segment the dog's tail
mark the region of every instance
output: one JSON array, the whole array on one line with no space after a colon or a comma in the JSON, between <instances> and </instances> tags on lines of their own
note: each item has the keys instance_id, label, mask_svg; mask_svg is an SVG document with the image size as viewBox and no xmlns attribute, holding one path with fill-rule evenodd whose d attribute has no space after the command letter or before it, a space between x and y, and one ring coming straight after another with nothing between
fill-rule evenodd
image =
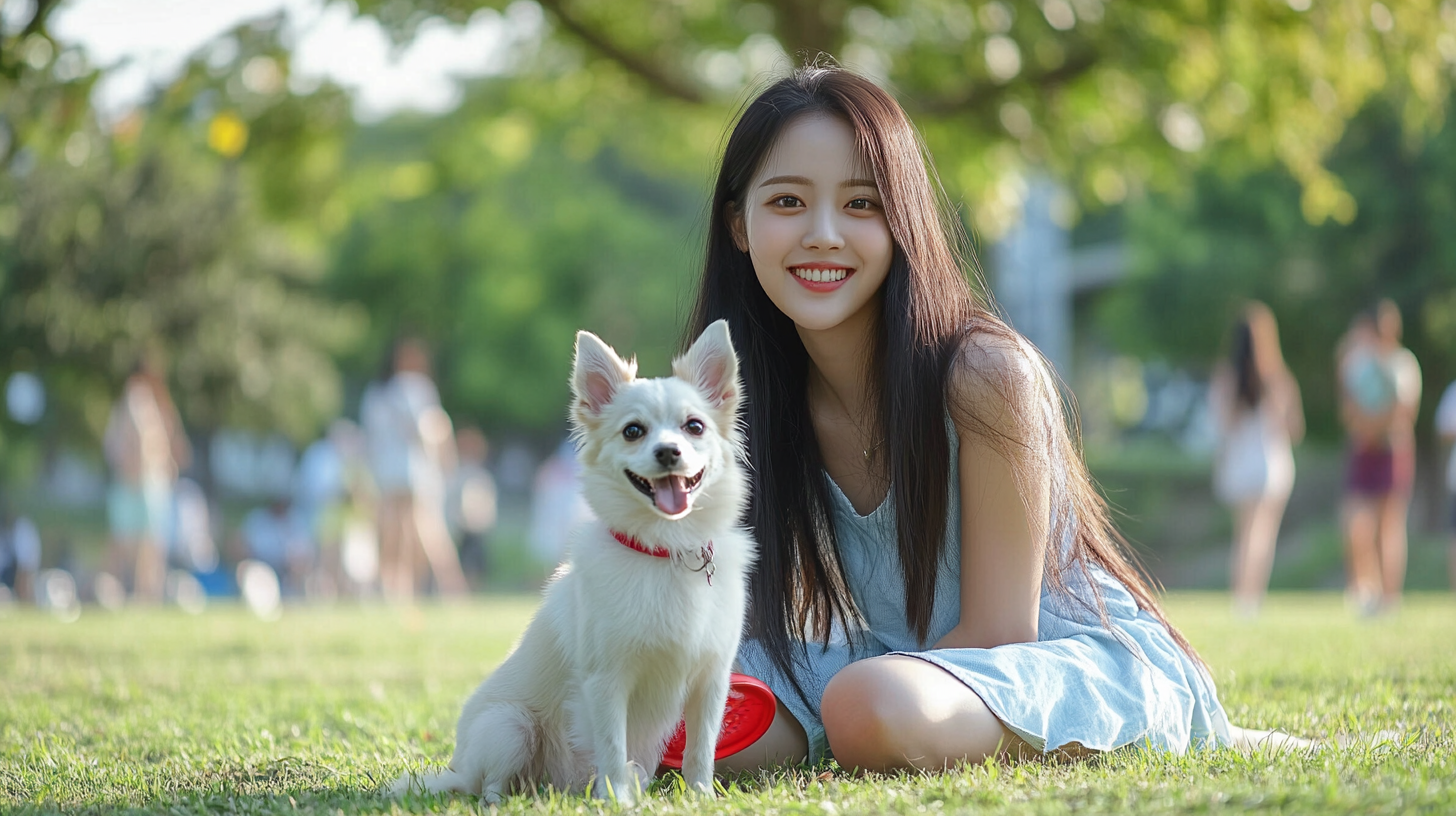
<instances>
[{"instance_id":1,"label":"dog's tail","mask_svg":"<svg viewBox=\"0 0 1456 816\"><path fill-rule=\"evenodd\" d=\"M436 793L452 791L457 792L472 793L467 780L452 769L448 768L435 773L417 775L408 771L389 787L389 795L399 797L411 792Z\"/></svg>"}]
</instances>

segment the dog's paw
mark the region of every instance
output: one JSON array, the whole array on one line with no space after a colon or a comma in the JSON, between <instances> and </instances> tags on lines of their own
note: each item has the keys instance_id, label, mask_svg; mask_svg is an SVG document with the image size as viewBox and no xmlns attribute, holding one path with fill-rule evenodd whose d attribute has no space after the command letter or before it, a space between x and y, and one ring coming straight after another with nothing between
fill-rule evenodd
<instances>
[{"instance_id":1,"label":"dog's paw","mask_svg":"<svg viewBox=\"0 0 1456 816\"><path fill-rule=\"evenodd\" d=\"M385 795L396 798L401 797L412 792L419 792L423 791L423 787L412 773L406 772L384 790Z\"/></svg>"},{"instance_id":2,"label":"dog's paw","mask_svg":"<svg viewBox=\"0 0 1456 816\"><path fill-rule=\"evenodd\" d=\"M712 799L717 797L718 793L711 776L705 780L693 780L687 782L687 787L690 793L702 798Z\"/></svg>"},{"instance_id":3,"label":"dog's paw","mask_svg":"<svg viewBox=\"0 0 1456 816\"><path fill-rule=\"evenodd\" d=\"M592 795L594 799L604 802L615 802L622 807L634 807L637 802L637 797L629 784L621 787L603 783L592 787Z\"/></svg>"},{"instance_id":4,"label":"dog's paw","mask_svg":"<svg viewBox=\"0 0 1456 816\"><path fill-rule=\"evenodd\" d=\"M645 787L637 772L641 766L633 768L630 764L624 773L596 779L591 786L591 793L594 799L606 802L614 801L623 807L632 807L636 805L639 792Z\"/></svg>"}]
</instances>

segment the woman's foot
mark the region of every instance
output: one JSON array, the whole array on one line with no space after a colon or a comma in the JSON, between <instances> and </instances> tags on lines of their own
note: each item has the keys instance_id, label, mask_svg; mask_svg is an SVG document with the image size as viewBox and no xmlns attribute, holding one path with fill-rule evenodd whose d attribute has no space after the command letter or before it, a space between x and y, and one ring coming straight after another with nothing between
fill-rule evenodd
<instances>
[{"instance_id":1,"label":"woman's foot","mask_svg":"<svg viewBox=\"0 0 1456 816\"><path fill-rule=\"evenodd\" d=\"M1235 748L1244 753L1252 753L1257 750L1261 750L1273 753L1286 753L1298 750L1309 750L1319 746L1320 742L1294 736L1278 730L1255 730L1229 725L1230 734Z\"/></svg>"}]
</instances>

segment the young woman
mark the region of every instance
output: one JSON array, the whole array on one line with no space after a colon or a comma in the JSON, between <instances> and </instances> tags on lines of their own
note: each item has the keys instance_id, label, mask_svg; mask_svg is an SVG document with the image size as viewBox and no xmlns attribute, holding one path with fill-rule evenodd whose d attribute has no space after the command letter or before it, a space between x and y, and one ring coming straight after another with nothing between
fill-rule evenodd
<instances>
[{"instance_id":1,"label":"young woman","mask_svg":"<svg viewBox=\"0 0 1456 816\"><path fill-rule=\"evenodd\" d=\"M1267 591L1277 536L1295 476L1292 448L1304 435L1304 419L1299 387L1283 361L1275 318L1268 306L1256 301L1247 305L1233 327L1229 358L1214 371L1209 398L1222 438L1213 473L1216 496L1234 510L1235 532L1230 574L1235 613L1248 618L1256 615Z\"/></svg>"},{"instance_id":2,"label":"young woman","mask_svg":"<svg viewBox=\"0 0 1456 816\"><path fill-rule=\"evenodd\" d=\"M720 317L728 319L742 363L753 486L749 517L761 549L740 669L769 683L780 703L773 725L754 745L722 761L723 771L834 755L842 766L873 770L932 768L994 756L1109 750L1136 742L1178 751L1247 737L1228 725L1209 675L1188 643L1167 621L1147 583L1124 557L1068 429L1058 389L1039 354L996 316L968 283L953 224L940 204L918 137L897 102L874 84L842 69L810 67L772 85L746 107L727 144L712 201L705 269L688 336Z\"/></svg>"}]
</instances>

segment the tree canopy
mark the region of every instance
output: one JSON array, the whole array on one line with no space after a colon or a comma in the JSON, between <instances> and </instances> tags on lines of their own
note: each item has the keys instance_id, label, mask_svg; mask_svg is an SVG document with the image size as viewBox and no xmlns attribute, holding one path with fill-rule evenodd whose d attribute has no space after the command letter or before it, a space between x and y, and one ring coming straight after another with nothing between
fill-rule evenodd
<instances>
[{"instance_id":1,"label":"tree canopy","mask_svg":"<svg viewBox=\"0 0 1456 816\"><path fill-rule=\"evenodd\" d=\"M211 42L135 111L114 121L100 119L89 102L99 71L46 29L55 0L34 0L0 35L0 372L42 368L67 427L98 431L104 407L133 358L151 347L168 351L184 417L194 428L233 424L282 429L300 441L349 404L349 393L375 374L392 339L408 332L432 342L445 405L467 421L544 433L560 431L572 332L587 326L642 360L645 374L666 370L698 261L706 184L727 126L751 88L822 52L889 85L920 127L947 188L980 239L994 240L1017 219L1030 174L1059 178L1076 196L1063 215L1122 207L1136 275L1101 301L1102 322L1122 347L1196 366L1219 347L1234 300L1252 295L1270 300L1288 328L1291 361L1324 372L1328 345L1351 311L1377 295L1394 295L1405 308L1413 348L1448 375L1456 316L1450 288L1451 130L1443 125L1456 56L1456 0L984 0L357 0L355 7L406 45L430 22L494 19L515 33L492 59L505 73L471 81L458 108L441 116L406 115L360 126L341 88L297 81L283 17L257 19Z\"/></svg>"},{"instance_id":2,"label":"tree canopy","mask_svg":"<svg viewBox=\"0 0 1456 816\"><path fill-rule=\"evenodd\" d=\"M1450 229L1456 218L1456 126L1448 125L1430 140L1412 146L1402 132L1398 107L1375 103L1355 119L1328 163L1362 205L1351 225L1311 225L1299 217L1297 183L1274 171L1239 177L1204 171L1188 190L1143 201L1127 210L1128 242L1137 249L1132 278L1099 298L1097 324L1122 348L1141 357L1162 359L1195 369L1206 369L1215 350L1225 348L1231 324L1243 300L1265 300L1279 317L1285 357L1303 389L1313 431L1330 438L1338 437L1334 355L1336 344L1357 312L1370 309L1381 296L1394 299L1403 314L1404 342L1416 355L1424 371L1423 417L1430 417L1444 385L1456 378L1456 234ZM1425 420L1418 426L1423 436L1431 435Z\"/></svg>"},{"instance_id":3,"label":"tree canopy","mask_svg":"<svg viewBox=\"0 0 1456 816\"><path fill-rule=\"evenodd\" d=\"M62 50L38 31L6 37L0 63L0 133L7 134L0 185L0 371L42 369L56 409L52 427L76 438L98 437L119 383L144 354L162 353L169 361L181 410L195 428L235 424L277 430L303 441L342 407L342 382L333 358L358 342L366 318L359 306L325 301L317 287L326 267L322 234L312 226L322 200L333 186L349 118L347 100L337 88L323 87L300 96L282 85L288 56L273 25L266 21L234 31L231 52L197 55L178 78L144 107L115 122L100 122L88 99L98 73L76 50ZM37 20L52 4L39 3Z\"/></svg>"},{"instance_id":4,"label":"tree canopy","mask_svg":"<svg viewBox=\"0 0 1456 816\"><path fill-rule=\"evenodd\" d=\"M1085 206L1115 205L1144 187L1168 187L1209 162L1251 169L1278 164L1300 182L1302 214L1310 223L1352 221L1358 203L1325 162L1350 120L1376 94L1390 99L1411 139L1434 132L1442 120L1456 57L1456 2L1420 0L1117 0L986 0L767 0L745 3L728 0L539 0L551 29L524 70L590 87L595 104L631 108L645 94L718 129L747 87L799 61L824 53L890 84L920 125L949 186L966 197L974 224L985 237L996 239L1019 215L1022 175L1034 167L1071 182ZM404 41L432 16L459 22L519 5L518 0L359 0L358 7ZM683 139L703 151L702 126L638 132L653 156Z\"/></svg>"}]
</instances>

